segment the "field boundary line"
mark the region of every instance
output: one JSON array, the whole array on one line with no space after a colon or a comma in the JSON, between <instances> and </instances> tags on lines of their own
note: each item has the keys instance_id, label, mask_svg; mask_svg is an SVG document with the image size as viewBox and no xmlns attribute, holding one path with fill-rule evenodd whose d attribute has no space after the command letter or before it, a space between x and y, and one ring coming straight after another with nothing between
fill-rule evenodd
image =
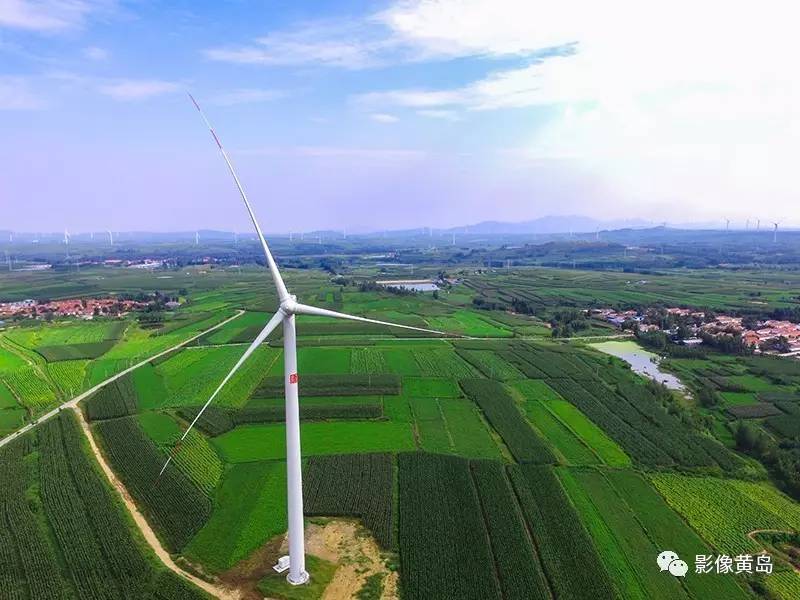
<instances>
[{"instance_id":1,"label":"field boundary line","mask_svg":"<svg viewBox=\"0 0 800 600\"><path fill-rule=\"evenodd\" d=\"M108 378L70 400L66 401L42 416L0 440L0 448L18 437L31 430L39 424L46 421L55 416L63 409L77 407L78 403L87 398L107 385L117 380L151 361L176 350L188 344L211 331L218 329L242 315L245 311L240 309L238 313L207 329L171 347L141 361Z\"/></svg>"}]
</instances>

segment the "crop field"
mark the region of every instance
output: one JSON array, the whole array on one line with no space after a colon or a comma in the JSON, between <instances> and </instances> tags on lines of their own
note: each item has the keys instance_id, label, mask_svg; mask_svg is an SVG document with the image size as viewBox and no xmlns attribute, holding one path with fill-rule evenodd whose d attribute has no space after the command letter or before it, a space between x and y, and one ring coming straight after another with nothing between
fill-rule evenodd
<instances>
[{"instance_id":1,"label":"crop field","mask_svg":"<svg viewBox=\"0 0 800 600\"><path fill-rule=\"evenodd\" d=\"M156 368L164 384L166 395L156 407L144 401L142 406L150 408L193 405L198 403L198 399L207 399L240 357L244 350L236 346L221 346L210 348L190 348L176 354ZM276 351L262 346L232 379L219 395L218 404L225 406L240 406L244 404L258 384L260 376L266 371L265 364L269 365L278 355Z\"/></svg>"},{"instance_id":2,"label":"crop field","mask_svg":"<svg viewBox=\"0 0 800 600\"><path fill-rule=\"evenodd\" d=\"M511 337L512 332L500 323L494 322L490 319L471 311L462 310L458 310L453 313L446 316L427 318L430 328L448 333L481 337Z\"/></svg>"},{"instance_id":3,"label":"crop field","mask_svg":"<svg viewBox=\"0 0 800 600\"><path fill-rule=\"evenodd\" d=\"M562 470L557 471L560 479L584 521L584 525L592 532L594 540L602 540L598 545L607 569L614 574L613 578L624 598L687 598L686 594L677 578L664 578L652 557L657 555L662 551L654 545L627 504L599 471L589 470Z\"/></svg>"},{"instance_id":4,"label":"crop field","mask_svg":"<svg viewBox=\"0 0 800 600\"><path fill-rule=\"evenodd\" d=\"M299 361L305 516L358 519L380 546L381 558L399 572L399 595L405 600L473 599L488 600L642 598L790 599L797 596L800 580L782 564L771 577L696 575L691 570L695 554L756 554L768 543L753 530L800 531L800 506L770 483L771 466L736 450L738 419L773 443L772 452L793 447L800 435L800 367L777 359L709 353L707 358L664 360L694 392L701 384L714 392L715 404L706 406L695 397L671 396L640 378L620 361L598 355L584 340L552 339L546 324L561 307L584 309L583 301L634 302L670 291L661 275L646 275L659 285L627 286L632 275L584 273L544 269L461 274L464 281L432 298L430 294L398 295L359 286L378 272L371 263L349 258L340 264L344 284L333 286L328 272L286 268L292 289L303 301L359 314L463 333L476 339L440 339L356 323L331 323L317 318L300 319ZM152 361L95 393L80 404L107 460L168 551L210 576L238 577L279 544L287 529L283 359L279 332L257 350L180 445L162 478L157 475L178 439L275 308L264 291L263 268L187 268L169 272L162 285L186 287L182 306L154 325L134 314L118 321L14 323L0 332L0 435L4 435L75 394L245 308L246 313L188 347ZM0 451L0 596L21 600L36 598L200 598L199 592L168 573L149 551L94 462L72 411L66 411ZM288 588L280 576L253 575L264 594L305 600L319 595L337 566L308 555L315 588ZM135 293L153 278L106 269L103 278L82 284ZM690 572L680 580L658 571L653 558L666 547L689 559ZM741 298L733 286L707 300ZM504 302L504 310L472 302L476 297ZM591 327L581 333L615 334L613 329ZM538 306L536 316L506 312ZM404 270L389 266L386 277L404 277ZM508 294L528 303L511 307ZM374 597L368 585L357 598Z\"/></svg>"},{"instance_id":5,"label":"crop field","mask_svg":"<svg viewBox=\"0 0 800 600\"><path fill-rule=\"evenodd\" d=\"M518 462L542 464L555 463L555 457L549 447L525 420L514 401L501 384L489 380L473 379L467 379L460 382L465 392L481 409L492 426L500 435L504 442Z\"/></svg>"},{"instance_id":6,"label":"crop field","mask_svg":"<svg viewBox=\"0 0 800 600\"><path fill-rule=\"evenodd\" d=\"M143 511L163 535L167 547L174 552L182 549L207 520L211 512L211 503L204 493L198 488L179 469L167 469L159 479L159 473L165 461L166 457L141 429L134 416L97 422L94 426L111 464ZM158 480L157 486L152 483Z\"/></svg>"},{"instance_id":7,"label":"crop field","mask_svg":"<svg viewBox=\"0 0 800 600\"><path fill-rule=\"evenodd\" d=\"M394 524L394 460L392 454L354 454L350 455L318 456L309 458L304 476L304 512L310 516L354 516L360 518L372 532L377 542L384 548L391 549L395 546Z\"/></svg>"},{"instance_id":8,"label":"crop field","mask_svg":"<svg viewBox=\"0 0 800 600\"><path fill-rule=\"evenodd\" d=\"M301 442L304 455L352 453L359 452L380 452L415 449L415 445L411 427L406 423L371 421L354 422L350 421L340 422L310 422L301 426ZM280 459L285 459L285 427L281 424L270 424L266 425L243 425L212 440L221 457L227 462L236 463Z\"/></svg>"},{"instance_id":9,"label":"crop field","mask_svg":"<svg viewBox=\"0 0 800 600\"><path fill-rule=\"evenodd\" d=\"M473 484L468 461L459 458L410 452L398 456L399 520L399 538L401 566L401 581L405 599L458 598L482 600L501 597L499 584L493 572L493 560L486 527L481 514L480 500ZM441 573L448 573L449 577L442 577Z\"/></svg>"},{"instance_id":10,"label":"crop field","mask_svg":"<svg viewBox=\"0 0 800 600\"><path fill-rule=\"evenodd\" d=\"M491 350L458 350L457 353L469 363L477 369L485 376L491 379L506 381L524 378L524 374Z\"/></svg>"},{"instance_id":11,"label":"crop field","mask_svg":"<svg viewBox=\"0 0 800 600\"><path fill-rule=\"evenodd\" d=\"M436 377L446 373L449 377L460 378L466 378L479 376L480 374L477 370L466 362L451 349L424 349L415 348L413 351L414 357L419 366L422 376Z\"/></svg>"},{"instance_id":12,"label":"crop field","mask_svg":"<svg viewBox=\"0 0 800 600\"><path fill-rule=\"evenodd\" d=\"M502 453L473 403L463 399L427 398L411 398L409 401L421 448L425 451L452 454L473 458L502 458Z\"/></svg>"},{"instance_id":13,"label":"crop field","mask_svg":"<svg viewBox=\"0 0 800 600\"><path fill-rule=\"evenodd\" d=\"M202 599L204 595L166 570L156 569L154 559L144 551L131 532L128 519L113 491L107 484L86 452L79 427L72 413L63 413L39 428L37 437L27 436L0 451L0 513L1 517L0 574L4 597L15 599L34 598L62 598L113 599L161 598L164 591L171 590L173 598ZM41 513L37 519L31 510L35 506Z\"/></svg>"},{"instance_id":14,"label":"crop field","mask_svg":"<svg viewBox=\"0 0 800 600\"><path fill-rule=\"evenodd\" d=\"M405 377L403 380L403 387L402 391L403 395L413 397L417 396L443 398L456 398L462 396L462 394L458 387L452 379L438 378L429 377L425 378L419 377Z\"/></svg>"},{"instance_id":15,"label":"crop field","mask_svg":"<svg viewBox=\"0 0 800 600\"><path fill-rule=\"evenodd\" d=\"M34 412L40 411L55 403L57 399L55 392L42 378L32 366L24 366L3 375L3 382L25 406Z\"/></svg>"},{"instance_id":16,"label":"crop field","mask_svg":"<svg viewBox=\"0 0 800 600\"><path fill-rule=\"evenodd\" d=\"M225 471L222 482L215 497L211 516L183 552L190 558L210 567L214 572L228 569L246 557L270 538L285 531L287 524L285 499L286 481L286 463L277 461L236 464Z\"/></svg>"},{"instance_id":17,"label":"crop field","mask_svg":"<svg viewBox=\"0 0 800 600\"><path fill-rule=\"evenodd\" d=\"M190 431L188 436L173 450L183 431L175 420L163 413L150 412L137 415L142 429L163 451L165 455L173 454L174 463L197 487L207 495L211 495L221 479L223 468L223 464L213 447L203 435L195 430Z\"/></svg>"},{"instance_id":18,"label":"crop field","mask_svg":"<svg viewBox=\"0 0 800 600\"><path fill-rule=\"evenodd\" d=\"M404 376L417 376L421 375L421 371L417 362L411 349L401 348L381 349L388 368L389 372Z\"/></svg>"},{"instance_id":19,"label":"crop field","mask_svg":"<svg viewBox=\"0 0 800 600\"><path fill-rule=\"evenodd\" d=\"M510 467L510 476L526 522L537 542L541 561L548 579L556 595L573 598L612 598L616 596L614 585L591 538L566 494L552 468L532 465ZM565 545L562 540L570 540Z\"/></svg>"},{"instance_id":20,"label":"crop field","mask_svg":"<svg viewBox=\"0 0 800 600\"><path fill-rule=\"evenodd\" d=\"M92 421L120 417L135 414L137 410L137 396L132 375L128 374L103 387L91 396L85 403L86 410L88 418Z\"/></svg>"},{"instance_id":21,"label":"crop field","mask_svg":"<svg viewBox=\"0 0 800 600\"><path fill-rule=\"evenodd\" d=\"M757 529L800 530L800 505L796 504L776 490L764 484L707 477L696 477L667 473L651 475L651 480L670 506L682 515L693 528L717 550L731 555L753 553L760 550L760 545L746 536L751 531Z\"/></svg>"},{"instance_id":22,"label":"crop field","mask_svg":"<svg viewBox=\"0 0 800 600\"><path fill-rule=\"evenodd\" d=\"M366 347L364 348L356 348L352 350L351 357L351 372L356 373L386 373L390 372L383 354L380 349Z\"/></svg>"},{"instance_id":23,"label":"crop field","mask_svg":"<svg viewBox=\"0 0 800 600\"><path fill-rule=\"evenodd\" d=\"M248 311L241 316L213 332L201 338L202 343L212 345L235 343L250 343L267 323L272 315L265 312Z\"/></svg>"},{"instance_id":24,"label":"crop field","mask_svg":"<svg viewBox=\"0 0 800 600\"><path fill-rule=\"evenodd\" d=\"M641 475L629 470L610 470L605 472L605 476L645 529L655 545L659 548L670 548L680 556L708 555L713 553L707 542L702 539L678 514L669 507L665 501ZM690 571L684 581L687 589L691 596L697 598L739 598L743 599L747 596L732 578L714 573L705 574L698 576Z\"/></svg>"},{"instance_id":25,"label":"crop field","mask_svg":"<svg viewBox=\"0 0 800 600\"><path fill-rule=\"evenodd\" d=\"M50 379L57 385L63 396L70 397L76 395L86 387L84 383L88 360L66 360L47 364L47 369Z\"/></svg>"},{"instance_id":26,"label":"crop field","mask_svg":"<svg viewBox=\"0 0 800 600\"><path fill-rule=\"evenodd\" d=\"M382 374L368 375L364 374L338 375L301 375L299 383L300 393L306 397L347 396L367 395L368 396L393 395L400 394L401 379L393 374ZM252 393L253 398L269 398L282 397L284 393L284 376L268 376L262 380Z\"/></svg>"}]
</instances>

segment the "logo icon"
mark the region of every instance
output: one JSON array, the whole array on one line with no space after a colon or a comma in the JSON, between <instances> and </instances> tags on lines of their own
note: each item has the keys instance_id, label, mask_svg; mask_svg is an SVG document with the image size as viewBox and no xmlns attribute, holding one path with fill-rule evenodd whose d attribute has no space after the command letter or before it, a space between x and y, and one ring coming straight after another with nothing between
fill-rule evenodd
<instances>
[{"instance_id":1,"label":"logo icon","mask_svg":"<svg viewBox=\"0 0 800 600\"><path fill-rule=\"evenodd\" d=\"M684 577L688 571L688 566L686 562L680 559L676 552L667 550L660 553L657 558L657 563L661 571L669 571L673 576L680 577Z\"/></svg>"},{"instance_id":2,"label":"logo icon","mask_svg":"<svg viewBox=\"0 0 800 600\"><path fill-rule=\"evenodd\" d=\"M293 373L289 375L289 383L292 384L297 384L299 380L299 377L297 373Z\"/></svg>"}]
</instances>

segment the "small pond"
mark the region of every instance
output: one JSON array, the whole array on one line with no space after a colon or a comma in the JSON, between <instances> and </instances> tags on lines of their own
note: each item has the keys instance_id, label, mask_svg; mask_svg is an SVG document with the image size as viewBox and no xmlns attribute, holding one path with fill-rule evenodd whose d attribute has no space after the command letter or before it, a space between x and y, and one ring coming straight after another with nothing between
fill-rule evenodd
<instances>
[{"instance_id":1,"label":"small pond","mask_svg":"<svg viewBox=\"0 0 800 600\"><path fill-rule=\"evenodd\" d=\"M590 345L594 348L619 358L627 362L635 372L648 377L664 384L670 389L674 390L685 391L685 387L675 375L661 370L658 364L659 359L658 355L644 349L637 343L633 341L609 341Z\"/></svg>"}]
</instances>

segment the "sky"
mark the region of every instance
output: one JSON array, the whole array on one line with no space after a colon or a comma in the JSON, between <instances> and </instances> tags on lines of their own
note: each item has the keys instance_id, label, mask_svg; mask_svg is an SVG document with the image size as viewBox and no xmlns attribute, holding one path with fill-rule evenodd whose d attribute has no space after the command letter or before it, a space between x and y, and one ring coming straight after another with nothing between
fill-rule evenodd
<instances>
[{"instance_id":1,"label":"sky","mask_svg":"<svg viewBox=\"0 0 800 600\"><path fill-rule=\"evenodd\" d=\"M460 226L485 220L521 221L548 215L580 214L601 219L634 218L671 222L745 220L798 224L800 133L799 9L790 1L735 2L695 1L384 0L380 2L313 0L158 1L154 0L0 0L0 229L35 231L250 229L246 215L215 145L185 93L197 97L234 161L265 231L353 230Z\"/></svg>"}]
</instances>

